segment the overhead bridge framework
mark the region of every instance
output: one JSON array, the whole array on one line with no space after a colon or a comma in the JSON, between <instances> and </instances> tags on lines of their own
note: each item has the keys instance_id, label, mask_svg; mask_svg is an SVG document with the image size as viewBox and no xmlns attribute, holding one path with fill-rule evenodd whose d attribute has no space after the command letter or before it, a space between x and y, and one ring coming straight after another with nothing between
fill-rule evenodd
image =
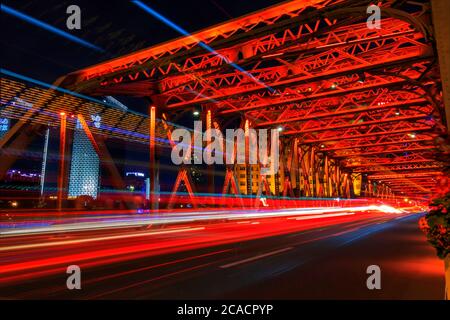
<instances>
[{"instance_id":1,"label":"overhead bridge framework","mask_svg":"<svg viewBox=\"0 0 450 320\"><path fill-rule=\"evenodd\" d=\"M373 1L317 0L285 1L285 2L170 41L69 74L58 80L58 84L67 89L90 96L123 95L147 98L151 101L148 118L124 115L118 118L128 130L142 135L127 135L119 130L105 133L149 143L151 180L157 182L156 143L162 138L173 144L167 122L195 109L200 111L207 124L206 129L214 127L224 130L234 125L243 128L275 128L281 130L281 167L273 179L275 185L271 192L281 196L332 197L375 196L388 198L399 197L426 197L430 195L436 180L445 175L446 160L439 158L442 146L438 139L448 133L439 60L443 59L435 50L436 32L433 28L430 3L426 0L411 2L381 1L381 29L368 29L366 9ZM237 183L236 169L229 167L227 171L224 192L240 193ZM195 190L186 167L181 167L176 186L183 181L191 194ZM259 176L257 195L261 195L269 183ZM247 184L251 183L252 167L246 166ZM53 99L54 110L61 107L63 102ZM88 104L79 102L76 108L82 111ZM157 186L152 182L152 194L157 194ZM34 124L42 115L30 117ZM29 113L17 116L27 121ZM43 101L42 109L53 105ZM104 109L105 114L117 111ZM212 49L206 51L205 44ZM247 194L253 190L247 187Z\"/></svg>"}]
</instances>

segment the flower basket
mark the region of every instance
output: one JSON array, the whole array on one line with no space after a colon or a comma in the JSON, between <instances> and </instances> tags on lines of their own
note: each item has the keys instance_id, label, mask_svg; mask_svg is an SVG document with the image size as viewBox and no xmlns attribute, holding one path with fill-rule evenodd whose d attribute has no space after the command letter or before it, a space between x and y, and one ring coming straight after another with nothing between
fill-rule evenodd
<instances>
[{"instance_id":1,"label":"flower basket","mask_svg":"<svg viewBox=\"0 0 450 320\"><path fill-rule=\"evenodd\" d=\"M450 212L450 192L447 192L446 194L439 198L434 199L430 205L428 213L419 220L419 226L421 230L425 232L428 242L436 249L438 257L444 261L446 286L445 296L449 300L450 292L450 219L449 210Z\"/></svg>"}]
</instances>

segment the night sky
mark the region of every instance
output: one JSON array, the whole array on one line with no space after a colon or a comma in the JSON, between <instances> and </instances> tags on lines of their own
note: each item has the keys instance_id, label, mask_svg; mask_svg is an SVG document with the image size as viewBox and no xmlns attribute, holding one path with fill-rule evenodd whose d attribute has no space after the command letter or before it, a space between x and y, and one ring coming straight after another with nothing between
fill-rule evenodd
<instances>
[{"instance_id":1,"label":"night sky","mask_svg":"<svg viewBox=\"0 0 450 320\"><path fill-rule=\"evenodd\" d=\"M70 41L2 12L1 21L1 67L50 83L61 75L180 36L177 32L156 19L129 1L72 0L68 1L52 0L39 1L21 0L6 0L1 2L10 7L72 34L104 49L106 53L100 53ZM169 0L144 0L143 2L190 32L196 31L207 27L280 2L276 0L239 1L223 0L195 0L191 1ZM66 8L72 4L76 4L81 8L82 22L82 30L67 30L66 25Z\"/></svg>"}]
</instances>

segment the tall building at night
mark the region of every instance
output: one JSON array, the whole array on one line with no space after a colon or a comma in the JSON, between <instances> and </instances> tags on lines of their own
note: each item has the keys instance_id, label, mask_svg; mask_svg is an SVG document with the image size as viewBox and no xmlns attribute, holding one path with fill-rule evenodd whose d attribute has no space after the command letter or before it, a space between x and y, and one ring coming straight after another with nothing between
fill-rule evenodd
<instances>
[{"instance_id":1,"label":"tall building at night","mask_svg":"<svg viewBox=\"0 0 450 320\"><path fill-rule=\"evenodd\" d=\"M92 196L95 199L98 195L100 187L100 159L90 141L78 120L74 132L72 154L69 182L68 198L73 198L84 195ZM125 112L128 108L114 97L108 96L103 98L103 102L107 103L112 107ZM102 119L99 115L93 114L90 119L93 126L100 128Z\"/></svg>"},{"instance_id":2,"label":"tall building at night","mask_svg":"<svg viewBox=\"0 0 450 320\"><path fill-rule=\"evenodd\" d=\"M74 132L72 154L69 182L69 189L68 193L69 199L83 195L87 195L97 199L99 188L99 179L100 163L99 158L89 139L82 128L80 123L78 121Z\"/></svg>"}]
</instances>

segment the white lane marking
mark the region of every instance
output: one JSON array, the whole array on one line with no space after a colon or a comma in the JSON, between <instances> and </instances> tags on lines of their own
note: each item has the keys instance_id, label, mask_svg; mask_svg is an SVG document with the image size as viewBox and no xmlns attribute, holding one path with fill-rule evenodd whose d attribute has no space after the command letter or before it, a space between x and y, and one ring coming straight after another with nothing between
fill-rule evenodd
<instances>
[{"instance_id":1,"label":"white lane marking","mask_svg":"<svg viewBox=\"0 0 450 320\"><path fill-rule=\"evenodd\" d=\"M139 233L128 234L124 235L108 236L92 238L76 240L57 241L53 242L42 243L23 245L19 245L4 247L0 248L0 251L6 251L22 249L29 249L42 247L57 246L65 245L86 243L98 241L111 240L127 238L142 237L154 235L168 234L175 233L190 231L204 230L206 227L198 227L194 228L187 228L171 230L159 231L155 232Z\"/></svg>"},{"instance_id":2,"label":"white lane marking","mask_svg":"<svg viewBox=\"0 0 450 320\"><path fill-rule=\"evenodd\" d=\"M227 268L242 264L260 259L266 257L270 256L283 252L288 251L293 249L295 247L288 247L286 248L285 248L259 255L249 258L242 260L241 260L227 264L221 266L219 267L223 269Z\"/></svg>"}]
</instances>

